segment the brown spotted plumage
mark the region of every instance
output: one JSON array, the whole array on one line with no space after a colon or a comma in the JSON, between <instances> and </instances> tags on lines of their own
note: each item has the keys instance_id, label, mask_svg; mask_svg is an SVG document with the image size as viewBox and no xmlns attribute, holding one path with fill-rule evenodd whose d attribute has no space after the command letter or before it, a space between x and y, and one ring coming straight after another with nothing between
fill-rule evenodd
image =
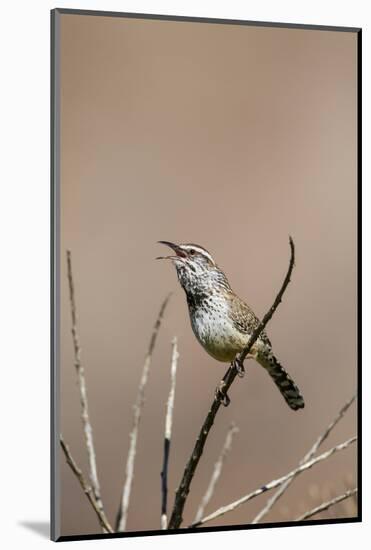
<instances>
[{"instance_id":1,"label":"brown spotted plumage","mask_svg":"<svg viewBox=\"0 0 371 550\"><path fill-rule=\"evenodd\" d=\"M174 252L172 256L160 257L172 260L176 268L178 279L186 294L192 328L196 337L206 351L217 360L225 362L233 362L238 354L245 348L252 333L259 324L259 320L250 307L234 293L224 273L216 264L209 252L201 246L189 243L177 245L167 241L159 241L171 248ZM291 378L274 356L271 343L264 330L251 349L250 355L269 373L290 408L296 410L304 407L304 400L298 388Z\"/></svg>"}]
</instances>

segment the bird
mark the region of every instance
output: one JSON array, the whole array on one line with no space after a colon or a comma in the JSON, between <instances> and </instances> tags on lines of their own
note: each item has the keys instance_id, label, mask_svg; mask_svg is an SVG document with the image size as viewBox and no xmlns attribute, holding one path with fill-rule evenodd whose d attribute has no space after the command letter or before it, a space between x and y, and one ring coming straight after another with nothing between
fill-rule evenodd
<instances>
[{"instance_id":1,"label":"bird","mask_svg":"<svg viewBox=\"0 0 371 550\"><path fill-rule=\"evenodd\" d=\"M253 311L232 289L226 275L216 263L210 253L202 246L190 243L182 244L177 244L167 241L157 241L171 249L173 253L167 256L160 256L156 259L170 259L175 267L178 280L186 295L191 325L197 340L208 354L218 361L231 364L235 366L239 375L244 376L244 366L239 362L238 355L246 346L251 335L258 325L260 321ZM271 343L266 333L262 331L250 351L248 358L253 358L268 372L288 405L294 411L304 408L304 399L299 389L290 376L277 359L273 352Z\"/></svg>"}]
</instances>

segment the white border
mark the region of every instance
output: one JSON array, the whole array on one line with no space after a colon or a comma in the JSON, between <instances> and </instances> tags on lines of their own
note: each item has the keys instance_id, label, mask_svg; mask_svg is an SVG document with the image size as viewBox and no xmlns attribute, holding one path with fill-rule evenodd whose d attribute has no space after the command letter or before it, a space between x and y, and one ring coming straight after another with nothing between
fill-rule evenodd
<instances>
[{"instance_id":1,"label":"white border","mask_svg":"<svg viewBox=\"0 0 371 550\"><path fill-rule=\"evenodd\" d=\"M100 0L59 2L19 0L2 4L1 53L1 126L2 143L0 216L1 244L1 279L0 356L2 372L1 413L1 486L0 509L2 546L8 549L24 547L31 549L54 544L25 526L21 522L34 521L46 522L49 518L49 31L50 9L57 7L243 19L248 20L363 27L364 131L364 182L370 182L368 155L370 151L369 132L370 115L367 98L371 97L370 83L369 34L370 15L367 1L296 0L200 1L141 1ZM335 545L339 549L362 544L362 540L370 537L370 506L364 498L364 524L214 533L171 537L154 537L106 541L70 542L69 548L105 545L135 548L166 549L176 545L181 549L193 545L232 545L236 548L253 547L283 549L294 545L302 549ZM371 416L367 393L371 383L366 355L363 378L364 396L364 495L370 494L370 478L368 464L370 439L367 419ZM371 281L369 254L364 256L364 281ZM369 284L364 289L364 312L371 311ZM370 203L370 185L364 184L364 211ZM368 242L370 226L365 212L364 242ZM368 327L367 318L364 318L364 333Z\"/></svg>"}]
</instances>

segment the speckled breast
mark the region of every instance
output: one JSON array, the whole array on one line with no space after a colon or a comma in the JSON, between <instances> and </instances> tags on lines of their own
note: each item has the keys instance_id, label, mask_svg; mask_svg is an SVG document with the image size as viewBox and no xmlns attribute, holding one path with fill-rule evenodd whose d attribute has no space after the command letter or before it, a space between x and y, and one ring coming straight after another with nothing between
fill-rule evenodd
<instances>
[{"instance_id":1,"label":"speckled breast","mask_svg":"<svg viewBox=\"0 0 371 550\"><path fill-rule=\"evenodd\" d=\"M189 310L192 328L197 339L208 353L218 361L229 362L233 360L238 352L244 348L247 342L247 337L236 329L228 313L228 304L224 301L218 301L215 303L210 303Z\"/></svg>"}]
</instances>

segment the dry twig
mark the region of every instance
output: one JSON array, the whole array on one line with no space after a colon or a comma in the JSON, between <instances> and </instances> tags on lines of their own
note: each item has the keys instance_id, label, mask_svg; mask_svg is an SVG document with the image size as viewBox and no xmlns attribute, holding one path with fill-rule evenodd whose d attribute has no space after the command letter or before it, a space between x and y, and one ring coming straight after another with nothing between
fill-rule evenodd
<instances>
[{"instance_id":1,"label":"dry twig","mask_svg":"<svg viewBox=\"0 0 371 550\"><path fill-rule=\"evenodd\" d=\"M89 416L88 401L85 377L84 369L81 360L81 351L77 329L77 318L72 269L71 253L68 249L67 254L67 266L69 287L69 291L71 314L72 325L71 329L73 340L76 373L77 373L80 394L81 414L89 463L89 477L91 482L95 500L100 511L104 514L104 510L101 496L100 487L97 470L96 457L93 439L93 432Z\"/></svg>"},{"instance_id":2,"label":"dry twig","mask_svg":"<svg viewBox=\"0 0 371 550\"><path fill-rule=\"evenodd\" d=\"M357 440L355 436L344 442L334 447L328 451L314 458L303 464L284 476L275 480L274 480L237 500L227 505L220 508L202 519L197 524L193 524L189 527L198 527L214 519L234 510L239 506L267 491L280 486L288 480L311 468L316 464L321 462L327 459L335 453L345 449Z\"/></svg>"},{"instance_id":3,"label":"dry twig","mask_svg":"<svg viewBox=\"0 0 371 550\"><path fill-rule=\"evenodd\" d=\"M237 370L235 366L231 365L227 371L220 385L221 391L215 396L210 409L202 426L192 453L185 468L181 482L176 492L175 500L172 513L169 524L169 529L175 529L179 528L183 520L182 516L185 503L189 493L191 483L196 469L204 448L207 438L223 399L223 395L226 396L229 389L234 380L237 375ZM290 281L295 259L295 250L292 238L290 236L289 240L291 255L289 266L286 276L279 292L273 304L252 334L247 345L239 356L239 362L242 363L249 353L253 345L275 312Z\"/></svg>"},{"instance_id":4,"label":"dry twig","mask_svg":"<svg viewBox=\"0 0 371 550\"><path fill-rule=\"evenodd\" d=\"M161 486L162 494L161 517L161 529L167 529L167 513L168 473L168 469L171 439L173 415L175 394L176 376L177 367L179 355L177 345L177 340L175 336L172 342L171 376L171 384L167 403L166 412L165 427L164 448L163 465L161 473Z\"/></svg>"},{"instance_id":5,"label":"dry twig","mask_svg":"<svg viewBox=\"0 0 371 550\"><path fill-rule=\"evenodd\" d=\"M94 495L94 491L92 487L88 485L79 467L78 467L71 454L68 445L64 441L62 435L60 437L60 443L66 459L67 464L70 466L73 472L77 478L82 488L94 510L98 518L100 524L103 530L109 533L113 533L113 530L106 517L104 512L98 505L98 503Z\"/></svg>"},{"instance_id":6,"label":"dry twig","mask_svg":"<svg viewBox=\"0 0 371 550\"><path fill-rule=\"evenodd\" d=\"M299 463L300 466L311 459L316 453L318 449L327 438L333 429L341 419L354 401L356 397L356 393L352 398L345 403L336 416L323 433L318 438L308 452ZM252 521L253 524L258 523L272 508L277 501L287 489L295 478L293 477L288 479L268 501L265 506Z\"/></svg>"},{"instance_id":7,"label":"dry twig","mask_svg":"<svg viewBox=\"0 0 371 550\"><path fill-rule=\"evenodd\" d=\"M358 489L354 487L354 489L346 491L345 493L336 497L329 501L323 503L311 510L298 517L295 521L302 521L308 519L313 516L321 512L322 512L356 494Z\"/></svg>"},{"instance_id":8,"label":"dry twig","mask_svg":"<svg viewBox=\"0 0 371 550\"><path fill-rule=\"evenodd\" d=\"M234 434L238 432L239 430L236 425L232 423L229 428L222 450L214 466L214 469L207 489L203 497L196 514L194 521L195 524L200 520L204 514L205 509L212 497L217 483L220 477L222 470L225 458L229 451L230 451Z\"/></svg>"},{"instance_id":9,"label":"dry twig","mask_svg":"<svg viewBox=\"0 0 371 550\"><path fill-rule=\"evenodd\" d=\"M170 295L168 295L162 304L152 332L151 338L144 364L138 390L137 398L134 405L133 426L130 435L130 441L125 472L125 482L123 487L120 505L116 520L116 531L124 531L126 526L131 489L134 475L134 468L138 435L139 427L144 400L145 390L147 382L154 348L161 323Z\"/></svg>"}]
</instances>

